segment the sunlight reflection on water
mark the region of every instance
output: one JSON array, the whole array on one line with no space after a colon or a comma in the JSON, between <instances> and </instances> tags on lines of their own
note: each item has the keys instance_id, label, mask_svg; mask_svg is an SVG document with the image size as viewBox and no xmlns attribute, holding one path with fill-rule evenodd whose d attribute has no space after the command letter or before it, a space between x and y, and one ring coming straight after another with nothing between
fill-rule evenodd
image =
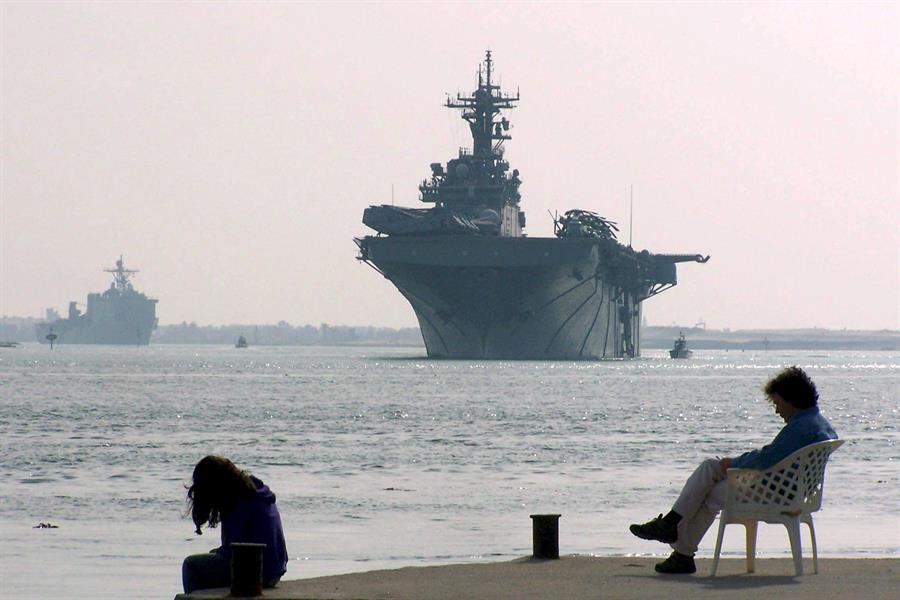
<instances>
[{"instance_id":1,"label":"sunlight reflection on water","mask_svg":"<svg viewBox=\"0 0 900 600\"><path fill-rule=\"evenodd\" d=\"M43 347L30 345L0 356L0 471L9 483L0 495L5 589L17 597L49 597L64 588L73 597L104 597L82 573L107 569L110 562L137 578L116 585L134 585L139 597L171 597L178 588L181 557L216 544L215 534L196 538L183 515L184 484L194 463L206 453L224 453L268 482L277 493L292 559L289 578L387 566L511 557L530 553L530 512L561 512L562 552L631 555L666 551L628 535L626 525L666 510L690 469L704 457L737 453L769 441L781 426L760 388L767 377L783 366L796 363L810 371L820 387L823 410L846 442L829 467L825 507L816 520L822 555L898 555L900 516L898 504L898 354L889 352L789 353L697 352L690 361L670 361L659 352L634 361L589 362L430 361L419 350L378 348L252 348L165 346L138 348ZM788 551L782 531L761 535L759 552L781 555ZM33 585L37 566L55 563L66 577ZM31 525L49 520L60 525L58 531L31 530ZM726 551L736 552L743 544L737 535L726 538ZM700 550L708 553L713 540L708 536Z\"/></svg>"}]
</instances>

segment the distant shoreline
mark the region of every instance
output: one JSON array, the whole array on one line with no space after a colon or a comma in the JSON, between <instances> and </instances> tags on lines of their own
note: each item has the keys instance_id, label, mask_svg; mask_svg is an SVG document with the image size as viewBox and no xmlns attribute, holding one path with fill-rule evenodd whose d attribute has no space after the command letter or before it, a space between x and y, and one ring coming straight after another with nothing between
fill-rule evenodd
<instances>
[{"instance_id":1,"label":"distant shoreline","mask_svg":"<svg viewBox=\"0 0 900 600\"><path fill-rule=\"evenodd\" d=\"M151 344L233 345L240 336L245 336L250 346L299 346L404 347L425 349L419 327L392 328L371 326L294 325L281 321L274 325L247 324L209 325L202 326L195 323L160 325L151 338ZM662 350L671 348L676 337L683 332L692 350L761 351L784 351L788 350L817 351L859 350L864 351L900 351L900 330L767 329L737 330L672 326L643 326L640 346L644 350ZM41 320L33 318L1 317L0 322L0 341L21 342L35 342L34 326Z\"/></svg>"},{"instance_id":2,"label":"distant shoreline","mask_svg":"<svg viewBox=\"0 0 900 600\"><path fill-rule=\"evenodd\" d=\"M710 349L743 351L748 350L776 351L789 350L847 350L892 351L900 350L900 331L884 330L874 331L812 329L721 330L693 328L672 327L645 327L642 332L642 349L671 349L674 340L680 333L684 334L691 349L698 350Z\"/></svg>"}]
</instances>

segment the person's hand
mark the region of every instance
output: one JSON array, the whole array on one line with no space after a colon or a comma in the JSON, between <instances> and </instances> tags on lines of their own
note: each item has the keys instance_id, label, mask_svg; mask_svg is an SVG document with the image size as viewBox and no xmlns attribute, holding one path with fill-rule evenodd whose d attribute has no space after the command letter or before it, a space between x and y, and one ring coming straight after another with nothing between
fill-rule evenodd
<instances>
[{"instance_id":1,"label":"person's hand","mask_svg":"<svg viewBox=\"0 0 900 600\"><path fill-rule=\"evenodd\" d=\"M719 462L721 468L723 473L727 471L727 469L731 468L733 462L732 458L727 457L725 458L721 458Z\"/></svg>"}]
</instances>

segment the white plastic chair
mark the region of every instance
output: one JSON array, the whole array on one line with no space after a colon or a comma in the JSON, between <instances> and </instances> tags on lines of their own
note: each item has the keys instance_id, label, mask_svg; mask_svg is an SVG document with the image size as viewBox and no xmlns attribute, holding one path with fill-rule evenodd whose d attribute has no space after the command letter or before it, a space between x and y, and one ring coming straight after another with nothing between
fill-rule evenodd
<instances>
[{"instance_id":1,"label":"white plastic chair","mask_svg":"<svg viewBox=\"0 0 900 600\"><path fill-rule=\"evenodd\" d=\"M720 523L711 576L716 574L726 525L735 523L744 525L746 529L746 552L747 572L755 572L755 561L757 526L760 521L772 524L783 524L787 530L791 546L796 575L803 575L802 554L800 539L800 523L806 523L809 529L812 547L814 572L818 574L816 538L811 513L820 509L824 483L825 467L830 454L843 444L844 440L830 440L806 446L764 471L752 469L732 468L727 470L727 487L725 507L720 516Z\"/></svg>"}]
</instances>

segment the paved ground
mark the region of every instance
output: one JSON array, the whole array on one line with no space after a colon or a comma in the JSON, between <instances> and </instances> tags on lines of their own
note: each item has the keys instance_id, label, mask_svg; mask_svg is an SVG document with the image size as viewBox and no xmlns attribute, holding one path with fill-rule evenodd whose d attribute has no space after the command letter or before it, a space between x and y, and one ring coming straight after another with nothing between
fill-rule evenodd
<instances>
[{"instance_id":1,"label":"paved ground","mask_svg":"<svg viewBox=\"0 0 900 600\"><path fill-rule=\"evenodd\" d=\"M276 589L266 590L263 597L272 600L388 600L489 600L502 599L533 600L562 599L642 600L658 598L743 599L758 597L768 600L885 599L897 600L900 596L900 559L820 559L818 575L812 573L812 560L805 560L805 575L795 578L791 559L757 559L757 573L747 575L743 559L730 559L721 561L717 578L709 577L712 560L698 560L698 574L690 576L660 576L652 570L657 559L640 558L567 556L555 561L539 561L527 558L506 562L404 568L281 582ZM228 597L228 590L209 590L188 595L179 594L175 600L205 600Z\"/></svg>"}]
</instances>

